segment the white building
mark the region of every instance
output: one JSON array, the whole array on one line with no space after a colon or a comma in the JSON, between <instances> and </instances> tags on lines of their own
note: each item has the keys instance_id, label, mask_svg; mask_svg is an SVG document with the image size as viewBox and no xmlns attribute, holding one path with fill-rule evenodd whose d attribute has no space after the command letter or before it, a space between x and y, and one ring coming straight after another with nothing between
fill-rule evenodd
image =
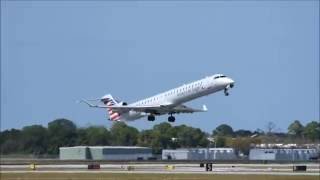
<instances>
[{"instance_id":1,"label":"white building","mask_svg":"<svg viewBox=\"0 0 320 180\"><path fill-rule=\"evenodd\" d=\"M166 149L162 151L162 160L232 160L237 159L235 152L233 148L190 148L188 149L176 149L174 150L170 149Z\"/></svg>"},{"instance_id":2,"label":"white building","mask_svg":"<svg viewBox=\"0 0 320 180\"><path fill-rule=\"evenodd\" d=\"M318 151L315 149L251 149L249 155L249 160L276 160L295 161L303 161L310 160L310 158L313 158L318 156Z\"/></svg>"},{"instance_id":3,"label":"white building","mask_svg":"<svg viewBox=\"0 0 320 180\"><path fill-rule=\"evenodd\" d=\"M130 146L75 146L73 147L60 147L59 150L59 156L61 160L85 160L89 159L96 160L146 160L153 157L151 148L144 147Z\"/></svg>"}]
</instances>

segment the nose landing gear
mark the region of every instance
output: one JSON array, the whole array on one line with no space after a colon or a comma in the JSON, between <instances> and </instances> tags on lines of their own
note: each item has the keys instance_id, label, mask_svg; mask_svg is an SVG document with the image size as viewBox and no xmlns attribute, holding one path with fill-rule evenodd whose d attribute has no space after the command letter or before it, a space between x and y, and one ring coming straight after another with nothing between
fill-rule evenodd
<instances>
[{"instance_id":1,"label":"nose landing gear","mask_svg":"<svg viewBox=\"0 0 320 180\"><path fill-rule=\"evenodd\" d=\"M224 92L225 96L228 96L229 95L228 91L229 89L234 87L234 86L233 82L232 84L229 84L226 88L225 86Z\"/></svg>"},{"instance_id":2,"label":"nose landing gear","mask_svg":"<svg viewBox=\"0 0 320 180\"><path fill-rule=\"evenodd\" d=\"M225 96L228 96L229 95L228 90L228 88L225 88L224 91Z\"/></svg>"}]
</instances>

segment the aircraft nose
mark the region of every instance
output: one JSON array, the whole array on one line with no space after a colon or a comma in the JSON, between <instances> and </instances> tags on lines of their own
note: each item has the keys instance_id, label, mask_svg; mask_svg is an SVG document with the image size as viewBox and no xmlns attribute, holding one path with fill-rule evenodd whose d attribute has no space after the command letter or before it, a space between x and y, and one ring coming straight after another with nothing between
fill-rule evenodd
<instances>
[{"instance_id":1,"label":"aircraft nose","mask_svg":"<svg viewBox=\"0 0 320 180\"><path fill-rule=\"evenodd\" d=\"M225 81L225 85L228 86L229 85L232 89L233 87L235 82L233 82L235 81L230 78L226 78Z\"/></svg>"}]
</instances>

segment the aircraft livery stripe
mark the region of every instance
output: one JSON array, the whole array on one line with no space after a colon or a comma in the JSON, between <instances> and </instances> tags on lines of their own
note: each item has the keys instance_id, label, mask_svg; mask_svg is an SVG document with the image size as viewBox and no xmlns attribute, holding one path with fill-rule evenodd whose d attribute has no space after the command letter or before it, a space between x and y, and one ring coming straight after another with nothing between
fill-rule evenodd
<instances>
[{"instance_id":1,"label":"aircraft livery stripe","mask_svg":"<svg viewBox=\"0 0 320 180\"><path fill-rule=\"evenodd\" d=\"M119 114L117 113L115 113L111 115L110 118L112 120L120 119L119 118Z\"/></svg>"}]
</instances>

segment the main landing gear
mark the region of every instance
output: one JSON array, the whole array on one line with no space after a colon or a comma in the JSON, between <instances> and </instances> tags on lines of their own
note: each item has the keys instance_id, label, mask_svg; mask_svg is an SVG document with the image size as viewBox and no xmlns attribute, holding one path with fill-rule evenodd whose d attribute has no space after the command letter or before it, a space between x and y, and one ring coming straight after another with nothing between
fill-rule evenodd
<instances>
[{"instance_id":1,"label":"main landing gear","mask_svg":"<svg viewBox=\"0 0 320 180\"><path fill-rule=\"evenodd\" d=\"M148 115L148 121L154 121L155 120L155 116L153 115Z\"/></svg>"},{"instance_id":2,"label":"main landing gear","mask_svg":"<svg viewBox=\"0 0 320 180\"><path fill-rule=\"evenodd\" d=\"M150 116L149 114L147 118L148 120L149 121L154 121L155 119L155 115L150 114ZM170 116L168 118L168 122L175 122L175 118L174 115L173 117L171 113Z\"/></svg>"},{"instance_id":3,"label":"main landing gear","mask_svg":"<svg viewBox=\"0 0 320 180\"><path fill-rule=\"evenodd\" d=\"M168 118L168 122L175 122L175 118L176 117L172 116L172 113Z\"/></svg>"}]
</instances>

